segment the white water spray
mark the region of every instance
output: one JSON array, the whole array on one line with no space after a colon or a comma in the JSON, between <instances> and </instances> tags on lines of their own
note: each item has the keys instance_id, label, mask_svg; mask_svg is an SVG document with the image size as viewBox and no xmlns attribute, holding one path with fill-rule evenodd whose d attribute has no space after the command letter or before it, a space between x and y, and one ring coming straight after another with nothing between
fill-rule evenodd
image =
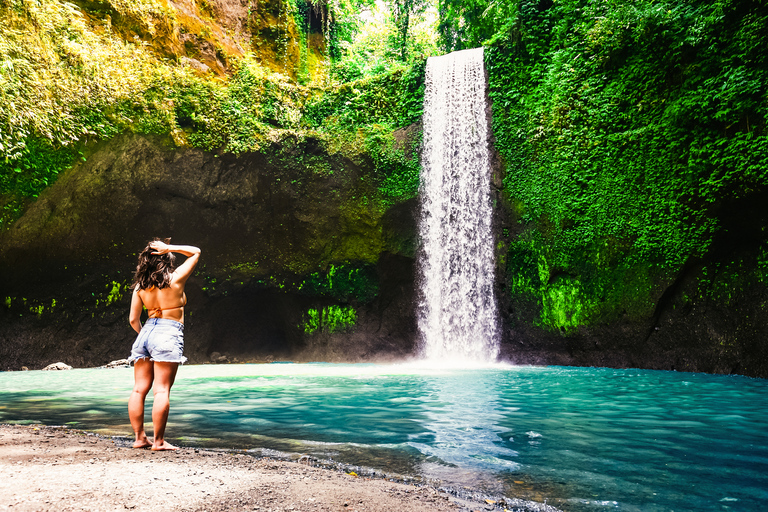
<instances>
[{"instance_id":1,"label":"white water spray","mask_svg":"<svg viewBox=\"0 0 768 512\"><path fill-rule=\"evenodd\" d=\"M483 50L479 48L428 59L426 70L426 89L424 101L422 171L420 189L421 200L419 269L421 294L418 320L424 358L434 360L452 360L458 364L492 362L499 354L494 278L495 262L490 187L491 177Z\"/></svg>"}]
</instances>

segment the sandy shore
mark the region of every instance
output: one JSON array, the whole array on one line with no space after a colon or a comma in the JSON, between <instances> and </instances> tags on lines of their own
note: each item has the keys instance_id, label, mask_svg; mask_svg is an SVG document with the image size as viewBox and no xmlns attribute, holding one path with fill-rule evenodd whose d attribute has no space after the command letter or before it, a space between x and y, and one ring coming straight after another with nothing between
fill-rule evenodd
<instances>
[{"instance_id":1,"label":"sandy shore","mask_svg":"<svg viewBox=\"0 0 768 512\"><path fill-rule=\"evenodd\" d=\"M413 486L380 479L369 479L298 463L253 457L249 455L190 448L183 448L176 452L154 452L123 447L121 442L80 431L55 427L0 425L0 510L19 511L110 511L114 510L151 511L251 511L266 512L289 511L430 511L527 510L554 511L552 507L531 503L474 501L450 495L428 486Z\"/></svg>"}]
</instances>

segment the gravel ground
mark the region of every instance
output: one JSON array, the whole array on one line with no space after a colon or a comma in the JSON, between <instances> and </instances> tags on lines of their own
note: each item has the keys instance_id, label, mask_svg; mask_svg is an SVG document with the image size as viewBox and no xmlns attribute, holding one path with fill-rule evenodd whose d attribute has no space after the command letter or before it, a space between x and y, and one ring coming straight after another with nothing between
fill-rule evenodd
<instances>
[{"instance_id":1,"label":"gravel ground","mask_svg":"<svg viewBox=\"0 0 768 512\"><path fill-rule=\"evenodd\" d=\"M17 511L158 511L256 511L260 512L341 511L427 511L524 510L547 512L556 510L546 505L514 500L492 503L464 499L428 486L414 486L375 478L371 479L302 464L235 453L183 448L175 452L154 452L123 447L124 442L79 431L57 427L0 425L0 510Z\"/></svg>"}]
</instances>

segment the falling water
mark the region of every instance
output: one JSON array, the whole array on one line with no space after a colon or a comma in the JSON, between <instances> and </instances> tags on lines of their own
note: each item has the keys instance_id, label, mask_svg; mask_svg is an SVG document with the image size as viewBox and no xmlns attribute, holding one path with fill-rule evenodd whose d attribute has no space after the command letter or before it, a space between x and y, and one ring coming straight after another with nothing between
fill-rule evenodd
<instances>
[{"instance_id":1,"label":"falling water","mask_svg":"<svg viewBox=\"0 0 768 512\"><path fill-rule=\"evenodd\" d=\"M492 212L490 192L491 177L483 54L482 47L428 59L426 71L426 88L424 110L424 145L422 164L419 272L421 292L418 318L423 354L427 359L484 362L496 360L498 353L496 306L494 294L494 242L491 227Z\"/></svg>"}]
</instances>

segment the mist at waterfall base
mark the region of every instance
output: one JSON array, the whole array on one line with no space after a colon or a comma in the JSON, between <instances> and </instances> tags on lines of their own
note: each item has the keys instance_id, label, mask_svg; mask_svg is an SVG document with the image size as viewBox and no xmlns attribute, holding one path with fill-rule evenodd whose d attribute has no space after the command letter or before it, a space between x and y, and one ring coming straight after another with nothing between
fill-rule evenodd
<instances>
[{"instance_id":1,"label":"mist at waterfall base","mask_svg":"<svg viewBox=\"0 0 768 512\"><path fill-rule=\"evenodd\" d=\"M371 468L379 472L437 479L445 485L468 486L497 494L544 501L567 510L762 510L768 499L768 381L741 377L654 371L551 367L496 367L468 370L427 368L410 365L313 364L209 365L181 367L173 392L168 435L185 446L249 449L255 454L298 453ZM133 385L132 369L86 369L63 372L10 372L0 374L0 422L68 425L105 434L131 436L126 403Z\"/></svg>"}]
</instances>

